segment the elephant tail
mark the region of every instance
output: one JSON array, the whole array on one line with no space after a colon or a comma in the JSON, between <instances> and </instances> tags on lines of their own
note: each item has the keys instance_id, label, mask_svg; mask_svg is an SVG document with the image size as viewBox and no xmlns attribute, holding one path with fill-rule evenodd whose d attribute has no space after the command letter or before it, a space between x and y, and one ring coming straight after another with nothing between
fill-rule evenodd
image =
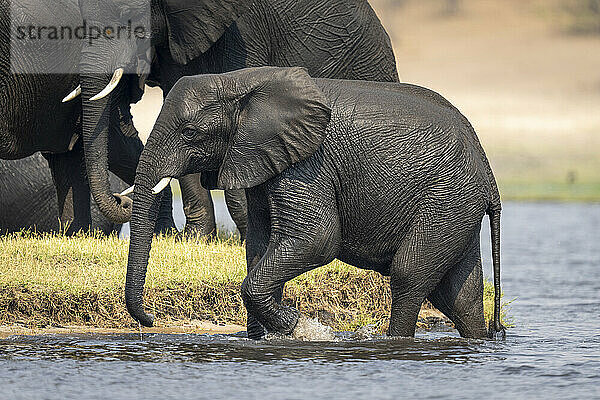
<instances>
[{"instance_id":1,"label":"elephant tail","mask_svg":"<svg viewBox=\"0 0 600 400\"><path fill-rule=\"evenodd\" d=\"M490 321L488 332L489 337L493 338L495 334L501 332L503 338L505 335L505 328L501 323L500 319L501 299L500 270L500 232L501 210L500 204L496 203L489 207L487 213L490 219L491 241L493 267L494 279L494 312L493 321Z\"/></svg>"}]
</instances>

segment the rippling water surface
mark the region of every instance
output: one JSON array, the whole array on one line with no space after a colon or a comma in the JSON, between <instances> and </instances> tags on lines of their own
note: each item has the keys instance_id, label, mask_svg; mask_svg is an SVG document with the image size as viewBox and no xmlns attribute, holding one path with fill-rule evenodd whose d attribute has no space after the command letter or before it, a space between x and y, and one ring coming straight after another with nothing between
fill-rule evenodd
<instances>
[{"instance_id":1,"label":"rippling water surface","mask_svg":"<svg viewBox=\"0 0 600 400\"><path fill-rule=\"evenodd\" d=\"M380 337L361 339L352 333L338 334L335 342L297 342L280 339L256 342L245 339L242 335L144 335L143 340L137 335L91 335L35 337L15 337L0 341L0 398L107 398L247 398L289 399L302 398L445 398L600 398L600 205L517 204L508 203L503 216L503 287L506 300L514 299L509 312L514 324L504 341L463 340L454 332L419 333L414 340L393 340ZM487 275L491 273L488 235L484 233L482 243Z\"/></svg>"}]
</instances>

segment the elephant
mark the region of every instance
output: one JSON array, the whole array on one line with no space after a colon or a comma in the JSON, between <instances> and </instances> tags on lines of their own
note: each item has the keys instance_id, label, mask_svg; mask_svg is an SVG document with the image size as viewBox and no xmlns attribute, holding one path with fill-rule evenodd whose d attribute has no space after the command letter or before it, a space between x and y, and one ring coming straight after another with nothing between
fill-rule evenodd
<instances>
[{"instance_id":1,"label":"elephant","mask_svg":"<svg viewBox=\"0 0 600 400\"><path fill-rule=\"evenodd\" d=\"M115 0L80 0L82 18L88 21L97 21L103 27L129 20L143 29L145 13L151 13L152 30L150 44L145 40L136 45L131 42L102 41L83 49L81 62L84 136L88 169L92 191L108 217L119 221L129 219L131 208L123 209L106 188L106 173L102 166L106 164L105 138L110 126L106 113L118 108L113 105L129 93L118 81L130 71L139 70L152 61L147 83L160 86L166 96L180 77L199 74L229 72L247 67L274 66L304 66L313 76L320 77L383 81L399 81L395 59L389 38L376 15L366 0L331 0L324 2L305 0L154 0L133 0L126 2ZM186 221L185 233L204 236L215 231L214 210L210 195L201 185L198 174L180 178ZM232 191L225 194L231 215L244 239L246 227L246 201L243 191ZM106 66L106 74L87 72L99 65ZM147 57L148 47L154 52L152 57Z\"/></svg>"},{"instance_id":2,"label":"elephant","mask_svg":"<svg viewBox=\"0 0 600 400\"><path fill-rule=\"evenodd\" d=\"M81 54L82 42L78 40L61 41L57 47L45 42L33 51L28 45L36 41L17 40L11 21L18 22L24 26L41 27L56 26L75 27L82 24L77 0L11 0L0 0L0 110L0 159L15 160L26 158L37 152L42 152L50 167L56 188L59 214L62 224L69 226L67 234L89 229L92 225L92 216L90 208L90 190L82 140L82 101L62 102L65 92L76 91L79 83L78 66ZM130 185L134 178L137 161L144 147L133 125L128 103L121 105L116 116L117 122L105 143L108 148L109 160L107 168ZM158 227L163 232L175 227L172 217L171 193L167 191ZM127 197L116 195L123 207L131 207ZM107 193L112 193L110 183L106 188ZM100 203L99 209L104 212Z\"/></svg>"},{"instance_id":3,"label":"elephant","mask_svg":"<svg viewBox=\"0 0 600 400\"><path fill-rule=\"evenodd\" d=\"M65 227L60 227L57 196L52 176L46 160L39 152L32 156L18 160L0 160L0 234L4 234L28 230L40 233L57 232ZM95 203L91 201L92 230L99 231L106 235L120 232L121 225L108 220L99 210ZM111 189L119 192L125 189L126 185L115 176L111 174Z\"/></svg>"},{"instance_id":4,"label":"elephant","mask_svg":"<svg viewBox=\"0 0 600 400\"><path fill-rule=\"evenodd\" d=\"M261 324L248 327L248 337L258 339L267 331L293 334L302 320L297 310L281 305L282 285L299 275L337 259L354 266L390 276L392 303L388 335L412 337L421 304L426 298L453 321L462 337L479 338L505 331L500 321L500 196L490 165L472 126L464 116L442 96L430 90L409 84L311 78L305 69L262 67L215 75L182 78L169 94L143 152L136 175L125 293L128 312L143 325L152 326L154 317L144 311L142 294L160 192L170 180L190 173L208 173L211 183L222 189L244 189L248 200L248 235L246 246L248 273L240 289L247 311ZM494 322L487 331L483 311L483 277L479 239L482 220L487 213L491 223L495 296Z\"/></svg>"}]
</instances>

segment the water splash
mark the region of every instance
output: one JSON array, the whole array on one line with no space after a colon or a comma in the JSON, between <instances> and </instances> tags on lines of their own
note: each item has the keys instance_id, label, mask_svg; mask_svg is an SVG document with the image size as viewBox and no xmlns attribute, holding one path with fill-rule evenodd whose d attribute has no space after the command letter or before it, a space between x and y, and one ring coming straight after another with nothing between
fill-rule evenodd
<instances>
[{"instance_id":1,"label":"water splash","mask_svg":"<svg viewBox=\"0 0 600 400\"><path fill-rule=\"evenodd\" d=\"M355 339L360 340L368 340L377 338L381 338L383 337L377 330L377 326L374 324L370 324L361 327L354 332L353 335Z\"/></svg>"},{"instance_id":2,"label":"water splash","mask_svg":"<svg viewBox=\"0 0 600 400\"><path fill-rule=\"evenodd\" d=\"M301 316L298 321L298 322L291 335L293 339L304 341L333 341L337 339L332 328L328 326L321 324L317 319L313 319Z\"/></svg>"}]
</instances>

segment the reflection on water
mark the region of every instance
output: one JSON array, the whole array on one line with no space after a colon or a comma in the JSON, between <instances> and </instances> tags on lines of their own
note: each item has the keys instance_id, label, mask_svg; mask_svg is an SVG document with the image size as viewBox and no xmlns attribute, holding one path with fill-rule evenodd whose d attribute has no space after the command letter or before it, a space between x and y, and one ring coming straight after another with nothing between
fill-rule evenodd
<instances>
[{"instance_id":1,"label":"reflection on water","mask_svg":"<svg viewBox=\"0 0 600 400\"><path fill-rule=\"evenodd\" d=\"M28 360L32 359L51 360L59 358L83 361L117 361L171 363L206 363L218 361L267 362L291 360L296 361L318 361L336 363L384 360L438 361L458 363L476 359L482 355L492 353L498 348L499 343L450 337L446 334L431 334L426 337L411 339L391 339L380 336L375 336L367 340L357 340L354 333L338 333L335 341L327 342L302 342L285 339L279 339L256 341L245 339L245 333L230 335L192 335L146 334L141 341L138 334L77 335L59 336L30 336L16 337L0 342L3 352L3 358L14 360Z\"/></svg>"},{"instance_id":2,"label":"reflection on water","mask_svg":"<svg viewBox=\"0 0 600 400\"><path fill-rule=\"evenodd\" d=\"M14 337L0 341L0 399L63 398L108 398L112 399L151 398L169 399L194 398L304 399L309 398L496 398L598 398L600 388L600 205L518 204L505 204L502 222L502 272L505 300L515 299L509 312L516 327L509 330L505 341L463 340L454 332L420 333L416 339L393 340L375 336L366 339L353 333L338 334L334 342L300 342L287 340L251 341L240 335L144 335L142 342L137 335L90 335L35 337ZM482 250L486 273L491 271L488 232L482 234Z\"/></svg>"}]
</instances>

